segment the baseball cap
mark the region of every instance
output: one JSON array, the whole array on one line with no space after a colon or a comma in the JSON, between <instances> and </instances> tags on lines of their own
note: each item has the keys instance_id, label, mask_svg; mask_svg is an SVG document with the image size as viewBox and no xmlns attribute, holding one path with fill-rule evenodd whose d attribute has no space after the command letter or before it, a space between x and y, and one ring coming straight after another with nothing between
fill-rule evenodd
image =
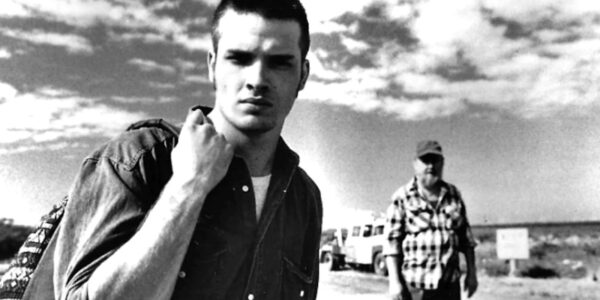
<instances>
[{"instance_id":1,"label":"baseball cap","mask_svg":"<svg viewBox=\"0 0 600 300\"><path fill-rule=\"evenodd\" d=\"M421 157L427 154L435 154L443 157L441 145L436 141L434 140L423 140L425 141L420 141L417 145L416 153L416 157Z\"/></svg>"}]
</instances>

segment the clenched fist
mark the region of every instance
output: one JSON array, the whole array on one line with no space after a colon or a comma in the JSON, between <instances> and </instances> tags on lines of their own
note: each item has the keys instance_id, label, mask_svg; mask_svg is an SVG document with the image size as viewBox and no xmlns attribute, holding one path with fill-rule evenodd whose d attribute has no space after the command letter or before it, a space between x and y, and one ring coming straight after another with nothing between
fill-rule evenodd
<instances>
[{"instance_id":1,"label":"clenched fist","mask_svg":"<svg viewBox=\"0 0 600 300\"><path fill-rule=\"evenodd\" d=\"M217 132L214 127L203 114L200 109L189 111L189 113L181 130L178 143L171 154L173 173L173 179L177 180L182 183L188 183L201 184L206 191L212 190L223 178L227 171L233 156L233 147L226 141L225 137Z\"/></svg>"}]
</instances>

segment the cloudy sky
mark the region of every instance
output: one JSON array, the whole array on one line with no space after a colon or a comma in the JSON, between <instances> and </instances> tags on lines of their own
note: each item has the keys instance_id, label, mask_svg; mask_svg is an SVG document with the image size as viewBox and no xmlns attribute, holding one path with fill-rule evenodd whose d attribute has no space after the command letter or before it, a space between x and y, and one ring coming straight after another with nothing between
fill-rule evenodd
<instances>
[{"instance_id":1,"label":"cloudy sky","mask_svg":"<svg viewBox=\"0 0 600 300\"><path fill-rule=\"evenodd\" d=\"M600 154L600 1L583 0L403 0L305 0L313 41L309 56L312 74L284 128L284 138L301 156L302 164L322 188L326 226L364 211L383 212L394 189L409 180L416 143L422 139L438 139L443 145L447 160L445 178L462 189L472 223L600 220ZM211 45L207 25L215 0L3 0L0 6L0 217L14 218L18 223L32 223L67 191L85 155L136 120L159 117L175 122L181 121L189 105L213 103L213 93L206 74L206 53Z\"/></svg>"}]
</instances>

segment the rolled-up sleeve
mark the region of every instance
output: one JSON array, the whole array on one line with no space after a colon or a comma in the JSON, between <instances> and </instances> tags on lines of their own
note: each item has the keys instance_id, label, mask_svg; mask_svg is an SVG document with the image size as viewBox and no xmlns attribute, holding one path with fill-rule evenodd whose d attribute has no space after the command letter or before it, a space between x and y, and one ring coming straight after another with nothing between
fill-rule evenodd
<instances>
[{"instance_id":1,"label":"rolled-up sleeve","mask_svg":"<svg viewBox=\"0 0 600 300\"><path fill-rule=\"evenodd\" d=\"M87 299L87 281L95 269L134 234L145 215L123 177L122 170L118 170L108 159L87 159L84 164L72 190L57 238L57 249L55 253L54 284L58 299Z\"/></svg>"},{"instance_id":2,"label":"rolled-up sleeve","mask_svg":"<svg viewBox=\"0 0 600 300\"><path fill-rule=\"evenodd\" d=\"M157 175L149 173L148 170L161 170L162 164L170 164L170 160L158 163L156 157L167 153L164 140L159 147L139 147L141 143L125 144L116 140L101 148L85 160L69 193L69 199L58 231L56 249L54 256L54 269L53 280L56 299L88 299L87 284L89 279L98 266L102 263L135 234L161 189L165 180L171 174L167 172L158 180ZM149 139L147 134L138 137Z\"/></svg>"},{"instance_id":3,"label":"rolled-up sleeve","mask_svg":"<svg viewBox=\"0 0 600 300\"><path fill-rule=\"evenodd\" d=\"M462 226L457 230L459 247L458 248L460 252L464 252L471 248L475 248L477 244L473 235L469 221L467 215L466 206L459 192L457 191L458 197L461 204L461 215L463 219Z\"/></svg>"},{"instance_id":4,"label":"rolled-up sleeve","mask_svg":"<svg viewBox=\"0 0 600 300\"><path fill-rule=\"evenodd\" d=\"M387 239L387 243L384 243L383 251L384 255L397 255L401 254L401 246L402 240L404 236L404 225L403 227L404 212L400 206L400 200L394 196L392 202L389 206L386 212L386 218L385 235Z\"/></svg>"}]
</instances>

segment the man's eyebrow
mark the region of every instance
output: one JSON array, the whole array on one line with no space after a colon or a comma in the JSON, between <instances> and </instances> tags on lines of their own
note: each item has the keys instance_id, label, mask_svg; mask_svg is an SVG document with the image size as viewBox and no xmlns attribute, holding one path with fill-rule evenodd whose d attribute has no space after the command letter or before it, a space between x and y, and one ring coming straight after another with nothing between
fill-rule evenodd
<instances>
[{"instance_id":1,"label":"man's eyebrow","mask_svg":"<svg viewBox=\"0 0 600 300\"><path fill-rule=\"evenodd\" d=\"M249 51L247 51L235 49L229 49L225 51L226 54L231 55L249 55L252 53Z\"/></svg>"},{"instance_id":2,"label":"man's eyebrow","mask_svg":"<svg viewBox=\"0 0 600 300\"><path fill-rule=\"evenodd\" d=\"M295 55L289 54L271 54L273 55L268 55L269 57L274 58L280 60L293 60L295 57Z\"/></svg>"},{"instance_id":3,"label":"man's eyebrow","mask_svg":"<svg viewBox=\"0 0 600 300\"><path fill-rule=\"evenodd\" d=\"M230 56L240 56L244 57L253 55L252 51L243 50L239 49L229 49L225 51L225 55ZM280 61L288 61L293 60L297 57L293 54L267 54L266 56L270 59L274 59Z\"/></svg>"}]
</instances>

